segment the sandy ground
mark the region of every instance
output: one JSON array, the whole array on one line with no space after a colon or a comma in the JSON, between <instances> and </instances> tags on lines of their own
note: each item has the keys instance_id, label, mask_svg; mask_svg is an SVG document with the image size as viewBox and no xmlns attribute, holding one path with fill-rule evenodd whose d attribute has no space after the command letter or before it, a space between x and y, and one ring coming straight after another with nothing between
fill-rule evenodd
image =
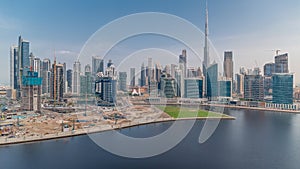
<instances>
[{"instance_id":1,"label":"sandy ground","mask_svg":"<svg viewBox=\"0 0 300 169\"><path fill-rule=\"evenodd\" d=\"M19 122L20 126L15 125L12 129L14 137L23 137L42 136L50 134L56 134L64 131L62 126L67 125L69 126L69 130L73 130L73 123L76 130L80 129L91 128L95 126L105 126L122 125L123 123L136 122L155 121L164 118L169 118L170 116L154 107L148 106L130 106L119 110L114 110L116 112L120 112L125 115L126 119L116 120L105 120L102 115L113 110L104 110L100 114L96 107L92 107L86 112L76 112L68 114L60 114L55 112L47 111L43 111L42 115L27 117L24 119L20 119ZM13 123L17 125L17 120L14 120Z\"/></svg>"}]
</instances>

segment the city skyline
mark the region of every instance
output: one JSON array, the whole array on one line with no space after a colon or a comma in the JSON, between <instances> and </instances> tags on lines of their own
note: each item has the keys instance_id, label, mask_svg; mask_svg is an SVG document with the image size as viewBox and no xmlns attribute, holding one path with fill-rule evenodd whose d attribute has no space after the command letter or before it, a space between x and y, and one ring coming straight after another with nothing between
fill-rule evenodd
<instances>
[{"instance_id":1,"label":"city skyline","mask_svg":"<svg viewBox=\"0 0 300 169\"><path fill-rule=\"evenodd\" d=\"M37 11L26 12L23 10L13 13L4 8L9 5L15 5L16 8L20 8L20 4L16 4L7 2L1 5L0 20L1 39L0 54L3 61L1 64L1 72L7 72L0 75L1 79L0 83L9 83L9 47L17 44L15 37L21 34L26 39L30 40L31 44L31 50L34 55L41 58L53 58L53 50L56 49L57 56L59 61L68 63L68 69L76 59L81 48L90 35L102 26L116 18L137 12L146 11L164 12L173 14L186 19L196 25L199 29L204 30L205 10L205 1L190 1L192 2L178 1L174 2L174 9L167 8L169 1L159 2L160 6L156 6L157 1L146 2L146 4L135 1L118 2L118 4L128 3L129 9L124 9L117 5L115 1L96 3L94 8L99 7L100 4L111 9L116 9L105 15L101 15L101 19L98 18L99 14L91 16L91 13L82 14L78 21L73 19L80 14L75 14L72 9L82 8L83 10L91 7L91 3L84 3L83 5L78 3L70 4L65 1L58 5L47 2L35 4L45 10L45 3L50 7L41 15L47 15L47 20L50 23L40 22L43 16L34 16ZM266 1L260 2L258 6L253 5L255 2L248 3L244 2L233 2L233 1L217 3L212 1L208 1L210 32L210 39L216 48L219 55L222 56L224 51L231 50L234 52L234 73L238 72L240 66L250 67L253 68L258 64L261 69L265 63L270 62L275 55L275 49L282 49L282 53L289 52L290 72L299 72L297 65L299 52L296 46L300 42L300 38L294 35L299 31L297 23L297 5L298 1L284 3L277 1L271 4ZM66 10L68 15L62 18L58 18L57 14L50 17L51 13L49 10L57 8L58 13L64 12L61 9L67 5L71 5ZM284 8L288 8L290 13L281 14L268 11L263 8L277 10ZM179 9L180 5L192 9L188 12L180 12L175 9ZM168 46L173 53L177 55L182 48ZM86 25L90 25L90 28L80 29L80 26L76 26L79 21ZM122 47L123 49L135 47L133 42ZM35 3L30 1L23 7L30 9L30 4ZM244 59L249 57L253 57L253 61L249 62ZM82 20L85 16L92 20L86 21ZM250 10L256 9L256 15ZM261 13L265 17L256 17ZM299 80L296 73L296 82L299 83ZM240 12L242 16L235 15ZM122 9L119 13L117 9ZM230 9L236 9L231 12ZM56 28L57 24L60 29ZM133 5L131 9L129 5ZM20 15L23 11L24 15ZM50 32L46 34L43 32ZM243 20L246 19L247 23Z\"/></svg>"}]
</instances>

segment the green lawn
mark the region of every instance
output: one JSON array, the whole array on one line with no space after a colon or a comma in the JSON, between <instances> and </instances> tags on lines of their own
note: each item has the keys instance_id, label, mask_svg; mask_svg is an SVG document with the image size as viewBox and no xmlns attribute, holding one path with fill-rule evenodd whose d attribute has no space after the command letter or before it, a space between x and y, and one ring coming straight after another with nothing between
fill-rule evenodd
<instances>
[{"instance_id":1,"label":"green lawn","mask_svg":"<svg viewBox=\"0 0 300 169\"><path fill-rule=\"evenodd\" d=\"M165 106L167 107L162 106L158 106L159 109L163 111L169 115L174 118L186 118L203 117L220 117L218 118L226 117L230 117L228 116L223 114L211 112L205 110L201 110L189 108L183 108L175 106Z\"/></svg>"}]
</instances>

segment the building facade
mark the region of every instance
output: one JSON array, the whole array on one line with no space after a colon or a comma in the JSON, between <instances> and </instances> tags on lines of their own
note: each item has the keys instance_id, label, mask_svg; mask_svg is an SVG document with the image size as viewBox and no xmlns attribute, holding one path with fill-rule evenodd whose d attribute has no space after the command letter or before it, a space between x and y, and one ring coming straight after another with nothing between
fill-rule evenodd
<instances>
[{"instance_id":1,"label":"building facade","mask_svg":"<svg viewBox=\"0 0 300 169\"><path fill-rule=\"evenodd\" d=\"M264 79L262 75L245 75L244 78L244 98L248 100L255 101L263 101L264 99Z\"/></svg>"},{"instance_id":2,"label":"building facade","mask_svg":"<svg viewBox=\"0 0 300 169\"><path fill-rule=\"evenodd\" d=\"M105 73L104 72L104 60L102 58L93 56L92 59L92 75L94 76L99 72Z\"/></svg>"},{"instance_id":3,"label":"building facade","mask_svg":"<svg viewBox=\"0 0 300 169\"><path fill-rule=\"evenodd\" d=\"M117 86L117 81L112 77L103 76L98 78L97 79L95 83L95 93L97 98L97 102L98 106L115 106L116 102Z\"/></svg>"},{"instance_id":4,"label":"building facade","mask_svg":"<svg viewBox=\"0 0 300 169\"><path fill-rule=\"evenodd\" d=\"M136 85L135 72L135 68L130 68L130 85L131 87L135 87Z\"/></svg>"},{"instance_id":5,"label":"building facade","mask_svg":"<svg viewBox=\"0 0 300 169\"><path fill-rule=\"evenodd\" d=\"M41 92L42 78L39 77L37 72L31 71L27 71L22 78L22 104L21 108L26 111L35 111L39 113L41 110Z\"/></svg>"},{"instance_id":6,"label":"building facade","mask_svg":"<svg viewBox=\"0 0 300 169\"><path fill-rule=\"evenodd\" d=\"M281 55L275 56L275 73L289 73L288 58L288 53L286 53Z\"/></svg>"},{"instance_id":7,"label":"building facade","mask_svg":"<svg viewBox=\"0 0 300 169\"><path fill-rule=\"evenodd\" d=\"M127 72L119 72L119 81L118 82L119 90L126 92L127 92Z\"/></svg>"},{"instance_id":8,"label":"building facade","mask_svg":"<svg viewBox=\"0 0 300 169\"><path fill-rule=\"evenodd\" d=\"M294 75L292 74L284 73L282 74L274 74L272 78L273 85L273 98L272 102L275 104L293 104L293 91Z\"/></svg>"},{"instance_id":9,"label":"building facade","mask_svg":"<svg viewBox=\"0 0 300 169\"><path fill-rule=\"evenodd\" d=\"M79 95L80 93L80 77L81 69L81 65L79 61L75 61L75 63L73 65L72 83L72 93L75 94Z\"/></svg>"},{"instance_id":10,"label":"building facade","mask_svg":"<svg viewBox=\"0 0 300 169\"><path fill-rule=\"evenodd\" d=\"M218 84L219 86L219 95L217 96L222 97L231 98L232 96L232 83L231 79L222 79L224 80L219 80Z\"/></svg>"},{"instance_id":11,"label":"building facade","mask_svg":"<svg viewBox=\"0 0 300 169\"><path fill-rule=\"evenodd\" d=\"M231 78L229 79L233 79L233 52L231 51L225 51L224 54L224 66L223 64L224 70L224 77L228 78L227 79Z\"/></svg>"},{"instance_id":12,"label":"building facade","mask_svg":"<svg viewBox=\"0 0 300 169\"><path fill-rule=\"evenodd\" d=\"M244 95L244 75L240 74L236 74L236 84L237 82L236 89L236 93L243 97Z\"/></svg>"},{"instance_id":13,"label":"building facade","mask_svg":"<svg viewBox=\"0 0 300 169\"><path fill-rule=\"evenodd\" d=\"M209 67L207 69L207 84L206 89L207 93L207 97L209 100L213 100L217 99L218 95L218 64L214 63L216 64L213 64Z\"/></svg>"},{"instance_id":14,"label":"building facade","mask_svg":"<svg viewBox=\"0 0 300 169\"><path fill-rule=\"evenodd\" d=\"M190 98L194 99L199 98L203 98L203 83L204 83L202 78L187 78L189 79L185 79L184 82L185 98Z\"/></svg>"},{"instance_id":15,"label":"building facade","mask_svg":"<svg viewBox=\"0 0 300 169\"><path fill-rule=\"evenodd\" d=\"M52 66L51 74L50 85L50 98L53 99L54 102L60 102L64 100L64 90L65 86L64 77L64 70L65 64L57 64L55 59L54 62Z\"/></svg>"}]
</instances>

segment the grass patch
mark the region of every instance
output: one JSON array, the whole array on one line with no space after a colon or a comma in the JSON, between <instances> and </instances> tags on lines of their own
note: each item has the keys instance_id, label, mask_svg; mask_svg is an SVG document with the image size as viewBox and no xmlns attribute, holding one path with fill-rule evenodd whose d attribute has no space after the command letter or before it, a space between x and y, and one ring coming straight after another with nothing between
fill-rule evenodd
<instances>
[{"instance_id":1,"label":"grass patch","mask_svg":"<svg viewBox=\"0 0 300 169\"><path fill-rule=\"evenodd\" d=\"M230 116L219 113L211 112L204 110L199 110L195 108L196 109L190 108L184 108L176 106L158 106L159 109L163 111L169 115L174 118L201 118L212 117L217 118L230 117Z\"/></svg>"}]
</instances>

